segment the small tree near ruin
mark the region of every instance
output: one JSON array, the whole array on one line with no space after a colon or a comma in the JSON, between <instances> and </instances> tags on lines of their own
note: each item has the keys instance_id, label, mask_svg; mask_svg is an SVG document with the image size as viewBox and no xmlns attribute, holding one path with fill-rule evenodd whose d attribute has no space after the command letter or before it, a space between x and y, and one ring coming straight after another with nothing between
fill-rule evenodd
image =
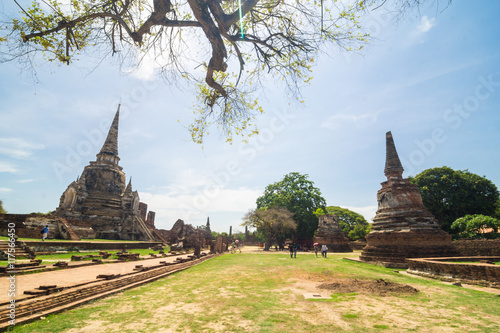
<instances>
[{"instance_id":1,"label":"small tree near ruin","mask_svg":"<svg viewBox=\"0 0 500 333\"><path fill-rule=\"evenodd\" d=\"M297 228L297 224L293 218L293 213L282 207L275 207L275 208L255 210L252 210L246 214L243 220L242 226L246 226L254 228L264 236L265 240L265 251L269 250L273 243L283 244L287 237L290 237L293 231Z\"/></svg>"}]
</instances>

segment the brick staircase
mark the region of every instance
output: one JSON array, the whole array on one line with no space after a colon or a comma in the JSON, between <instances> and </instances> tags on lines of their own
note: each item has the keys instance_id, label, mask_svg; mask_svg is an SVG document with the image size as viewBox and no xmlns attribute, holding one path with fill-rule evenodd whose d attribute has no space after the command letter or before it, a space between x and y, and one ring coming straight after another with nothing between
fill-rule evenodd
<instances>
[{"instance_id":1,"label":"brick staircase","mask_svg":"<svg viewBox=\"0 0 500 333\"><path fill-rule=\"evenodd\" d=\"M42 316L63 311L67 309L75 307L95 299L104 297L122 290L132 288L158 279L171 274L188 268L216 256L216 254L206 255L198 259L193 258L189 261L175 264L168 263L146 268L148 269L121 275L116 275L111 277L105 276L97 276L102 280L95 282L90 282L71 287L61 288L57 288L57 286L40 286L38 290L26 294L32 295L20 300L16 300L15 305L15 324L24 323L35 320ZM4 302L0 304L0 330L5 330L9 325L9 302Z\"/></svg>"},{"instance_id":2,"label":"brick staircase","mask_svg":"<svg viewBox=\"0 0 500 333\"><path fill-rule=\"evenodd\" d=\"M80 241L81 239L74 231L72 228L65 219L61 218L58 219L63 226L66 232L68 237L67 239L69 240Z\"/></svg>"},{"instance_id":3,"label":"brick staircase","mask_svg":"<svg viewBox=\"0 0 500 333\"><path fill-rule=\"evenodd\" d=\"M16 241L15 247L15 251L13 254L11 251L11 254L15 255L16 260L17 259L24 258L30 258L31 254L26 250L17 242ZM9 242L5 241L0 241L0 253L4 252L7 256L8 251L9 247L10 249Z\"/></svg>"}]
</instances>

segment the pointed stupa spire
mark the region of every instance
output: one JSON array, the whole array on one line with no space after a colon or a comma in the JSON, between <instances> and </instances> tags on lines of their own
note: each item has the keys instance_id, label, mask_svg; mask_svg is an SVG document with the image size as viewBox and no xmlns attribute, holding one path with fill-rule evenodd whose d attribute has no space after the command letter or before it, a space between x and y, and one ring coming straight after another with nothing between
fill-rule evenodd
<instances>
[{"instance_id":1,"label":"pointed stupa spire","mask_svg":"<svg viewBox=\"0 0 500 333\"><path fill-rule=\"evenodd\" d=\"M384 172L388 179L393 178L401 178L404 170L399 158L394 142L391 132L390 131L386 133L386 162Z\"/></svg>"},{"instance_id":2,"label":"pointed stupa spire","mask_svg":"<svg viewBox=\"0 0 500 333\"><path fill-rule=\"evenodd\" d=\"M209 228L210 228L210 221L208 216L207 218L207 222L206 227Z\"/></svg>"},{"instance_id":3,"label":"pointed stupa spire","mask_svg":"<svg viewBox=\"0 0 500 333\"><path fill-rule=\"evenodd\" d=\"M132 178L131 176L130 179L125 191L127 193L131 193L132 191L132 186L131 182Z\"/></svg>"},{"instance_id":4,"label":"pointed stupa spire","mask_svg":"<svg viewBox=\"0 0 500 333\"><path fill-rule=\"evenodd\" d=\"M118 130L119 116L120 106L119 104L114 118L105 141L98 155L97 153L98 160L110 161L115 164L118 164L119 159L118 154ZM108 157L104 157L105 154Z\"/></svg>"},{"instance_id":5,"label":"pointed stupa spire","mask_svg":"<svg viewBox=\"0 0 500 333\"><path fill-rule=\"evenodd\" d=\"M119 116L120 104L119 106L109 130L107 137L101 150L100 153L103 153L111 155L118 156L118 128Z\"/></svg>"}]
</instances>

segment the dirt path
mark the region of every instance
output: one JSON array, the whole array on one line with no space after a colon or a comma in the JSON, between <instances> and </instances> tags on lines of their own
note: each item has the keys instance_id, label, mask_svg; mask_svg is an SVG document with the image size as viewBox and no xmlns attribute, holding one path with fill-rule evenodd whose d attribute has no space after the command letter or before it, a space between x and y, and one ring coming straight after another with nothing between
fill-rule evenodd
<instances>
[{"instance_id":1,"label":"dirt path","mask_svg":"<svg viewBox=\"0 0 500 333\"><path fill-rule=\"evenodd\" d=\"M40 286L47 285L70 286L86 282L95 281L97 276L101 274L123 274L132 272L136 265L142 265L146 266L158 265L160 261L173 262L180 256L173 256L171 257L150 259L139 261L95 265L37 273L22 275L17 275L15 284L16 294L16 299L20 299L25 298L24 291L29 290L34 290ZM0 302L5 302L10 299L8 295L9 285L8 275L0 278Z\"/></svg>"}]
</instances>

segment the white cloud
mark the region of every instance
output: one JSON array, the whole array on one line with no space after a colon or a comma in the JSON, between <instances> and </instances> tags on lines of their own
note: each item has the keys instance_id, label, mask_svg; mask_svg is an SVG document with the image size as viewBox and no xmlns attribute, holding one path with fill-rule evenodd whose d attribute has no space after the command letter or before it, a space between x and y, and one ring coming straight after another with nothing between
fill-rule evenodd
<instances>
[{"instance_id":1,"label":"white cloud","mask_svg":"<svg viewBox=\"0 0 500 333\"><path fill-rule=\"evenodd\" d=\"M421 34L428 32L435 24L435 18L428 19L428 17L427 16L423 16L420 23L416 28L416 31Z\"/></svg>"},{"instance_id":2,"label":"white cloud","mask_svg":"<svg viewBox=\"0 0 500 333\"><path fill-rule=\"evenodd\" d=\"M9 163L0 161L0 172L6 172L15 173L19 171L16 167Z\"/></svg>"},{"instance_id":3,"label":"white cloud","mask_svg":"<svg viewBox=\"0 0 500 333\"><path fill-rule=\"evenodd\" d=\"M129 72L132 76L138 79L146 81L150 81L154 79L155 78L155 74L159 66L152 60L147 58L146 58L141 61L140 65L136 68L130 69Z\"/></svg>"},{"instance_id":4,"label":"white cloud","mask_svg":"<svg viewBox=\"0 0 500 333\"><path fill-rule=\"evenodd\" d=\"M358 115L352 114L338 113L327 118L321 125L322 128L337 129L351 124L360 125L362 126L374 123L377 119L377 113L373 113Z\"/></svg>"},{"instance_id":5,"label":"white cloud","mask_svg":"<svg viewBox=\"0 0 500 333\"><path fill-rule=\"evenodd\" d=\"M0 193L5 193L13 191L11 190L13 189L2 187L0 187Z\"/></svg>"},{"instance_id":6,"label":"white cloud","mask_svg":"<svg viewBox=\"0 0 500 333\"><path fill-rule=\"evenodd\" d=\"M435 25L436 23L436 19L434 18L430 18L430 20L427 16L423 16L421 19L419 24L412 30L410 34L411 40L413 42L421 43L425 41L425 34L431 30Z\"/></svg>"},{"instance_id":7,"label":"white cloud","mask_svg":"<svg viewBox=\"0 0 500 333\"><path fill-rule=\"evenodd\" d=\"M368 222L372 222L372 220L375 216L378 208L377 206L354 207L350 206L346 206L343 208L346 208L359 214L363 215Z\"/></svg>"},{"instance_id":8,"label":"white cloud","mask_svg":"<svg viewBox=\"0 0 500 333\"><path fill-rule=\"evenodd\" d=\"M8 156L13 158L20 159L26 159L33 155L32 150L39 149L43 149L44 145L40 144L32 143L26 141L18 138L0 138L0 154Z\"/></svg>"},{"instance_id":9,"label":"white cloud","mask_svg":"<svg viewBox=\"0 0 500 333\"><path fill-rule=\"evenodd\" d=\"M219 212L232 212L241 213L241 217L250 209L254 207L257 197L261 195L262 190L253 190L245 188L235 189L225 189L215 184L211 184L213 185L200 187L197 192L191 191L190 194L169 193L162 193L156 194L145 192L139 192L141 202L148 204L148 209L155 211L156 213L155 223L158 228L165 228L169 229L177 219L182 219L188 224L198 225L198 221L205 221L207 216Z\"/></svg>"},{"instance_id":10,"label":"white cloud","mask_svg":"<svg viewBox=\"0 0 500 333\"><path fill-rule=\"evenodd\" d=\"M26 183L30 183L35 181L35 179L22 179L15 181L18 183L22 183L22 184Z\"/></svg>"}]
</instances>

